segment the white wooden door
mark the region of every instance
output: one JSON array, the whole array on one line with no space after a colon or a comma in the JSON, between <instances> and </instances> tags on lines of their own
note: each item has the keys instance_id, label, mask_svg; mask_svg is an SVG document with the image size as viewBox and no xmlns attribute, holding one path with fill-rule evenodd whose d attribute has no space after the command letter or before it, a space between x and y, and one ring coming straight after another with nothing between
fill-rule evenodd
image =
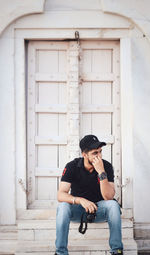
<instances>
[{"instance_id":1,"label":"white wooden door","mask_svg":"<svg viewBox=\"0 0 150 255\"><path fill-rule=\"evenodd\" d=\"M117 197L120 202L121 198L121 193L119 185L121 178L120 151L120 104L119 100L120 96L119 87L119 43L111 41L110 42L102 41L98 42L90 41L81 42L80 46L75 42L30 41L28 47L28 75L27 98L27 150L28 158L27 162L28 168L27 174L28 178L28 208L52 208L56 206L57 202L57 191L60 177L66 162L79 155L78 141L84 135L92 133L98 136L101 140L105 141L109 144L104 150L104 158L112 162L115 168L116 175Z\"/></svg>"},{"instance_id":2,"label":"white wooden door","mask_svg":"<svg viewBox=\"0 0 150 255\"><path fill-rule=\"evenodd\" d=\"M95 134L101 141L105 141L107 143L107 147L103 147L103 158L107 160L113 164L115 172L116 198L121 204L121 190L120 186L121 182L121 159L120 128L120 102L119 65L120 61L119 46L119 41L82 41L81 44L81 57L80 74L81 78L80 95L80 107L81 111L80 120L80 133L81 137L87 134Z\"/></svg>"}]
</instances>

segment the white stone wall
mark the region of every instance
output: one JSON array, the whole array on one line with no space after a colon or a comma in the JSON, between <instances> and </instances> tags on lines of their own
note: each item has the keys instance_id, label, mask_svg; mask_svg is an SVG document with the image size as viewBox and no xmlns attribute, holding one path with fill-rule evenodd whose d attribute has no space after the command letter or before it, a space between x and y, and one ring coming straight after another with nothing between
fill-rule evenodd
<instances>
[{"instance_id":1,"label":"white stone wall","mask_svg":"<svg viewBox=\"0 0 150 255\"><path fill-rule=\"evenodd\" d=\"M150 23L149 19L150 3L148 0L118 1L107 0L101 1L95 0L93 5L93 0L75 1L58 0L54 2L53 0L46 0L45 5L46 10L45 14L35 14L43 12L44 2L40 0L35 1L31 0L26 1L20 5L20 1L14 0L12 5L11 1L0 2L0 13L0 30L1 34L0 41L0 125L1 134L0 153L0 160L1 164L0 171L0 224L14 224L16 219L16 164L16 127L16 111L15 98L16 92L14 72L14 53L14 27L21 27L28 28L31 24L31 17L33 27L49 28L54 26L56 17L64 17L64 21L57 19L57 27L61 26L65 28L77 26L96 28L103 27L103 28L119 26L125 30L130 26L131 30L129 37L131 39L132 59L132 84L133 108L133 167L135 168L130 170L133 171L133 205L135 222L150 222L149 184L150 176L150 149L149 151L150 137L149 133L150 127L150 116L149 112L150 106L150 70L149 66L150 62ZM91 12L95 13L95 21L88 18ZM127 160L130 160L130 154L129 156ZM21 17L29 14L29 16ZM112 21L110 26L110 19Z\"/></svg>"},{"instance_id":2,"label":"white stone wall","mask_svg":"<svg viewBox=\"0 0 150 255\"><path fill-rule=\"evenodd\" d=\"M0 159L0 224L11 224L15 222L15 216L16 218L15 211L15 129L14 100L14 58L13 60L14 52L14 47L13 36L10 29L6 36L3 36L0 41L0 101Z\"/></svg>"},{"instance_id":3,"label":"white stone wall","mask_svg":"<svg viewBox=\"0 0 150 255\"><path fill-rule=\"evenodd\" d=\"M149 201L150 179L150 133L149 135L150 127L150 42L145 37L141 38L132 38L132 77L133 91L133 95L134 117L133 115L134 123L133 131L134 163L134 216L136 222L150 222L150 205Z\"/></svg>"}]
</instances>

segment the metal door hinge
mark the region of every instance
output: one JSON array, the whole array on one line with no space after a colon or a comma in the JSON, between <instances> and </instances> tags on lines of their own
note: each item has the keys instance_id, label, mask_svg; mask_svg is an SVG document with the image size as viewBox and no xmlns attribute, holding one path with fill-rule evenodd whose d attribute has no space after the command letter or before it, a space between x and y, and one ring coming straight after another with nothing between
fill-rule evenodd
<instances>
[{"instance_id":1,"label":"metal door hinge","mask_svg":"<svg viewBox=\"0 0 150 255\"><path fill-rule=\"evenodd\" d=\"M125 188L130 182L130 178L126 178L124 184L117 184L117 187Z\"/></svg>"},{"instance_id":2,"label":"metal door hinge","mask_svg":"<svg viewBox=\"0 0 150 255\"><path fill-rule=\"evenodd\" d=\"M25 187L25 184L24 184L22 179L20 179L22 178L18 179L18 183L19 183L24 193L25 192L28 196L28 192L29 193Z\"/></svg>"}]
</instances>

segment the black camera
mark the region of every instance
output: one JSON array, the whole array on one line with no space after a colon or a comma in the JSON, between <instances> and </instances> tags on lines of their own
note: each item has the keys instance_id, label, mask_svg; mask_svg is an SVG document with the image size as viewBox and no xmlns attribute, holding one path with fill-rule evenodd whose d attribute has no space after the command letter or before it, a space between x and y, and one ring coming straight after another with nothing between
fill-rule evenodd
<instances>
[{"instance_id":1,"label":"black camera","mask_svg":"<svg viewBox=\"0 0 150 255\"><path fill-rule=\"evenodd\" d=\"M81 217L81 223L80 221L79 231L81 234L85 234L85 233L87 229L87 224L89 223L93 223L96 217L96 210L92 213L88 212L84 212ZM82 226L85 224L85 227Z\"/></svg>"},{"instance_id":2,"label":"black camera","mask_svg":"<svg viewBox=\"0 0 150 255\"><path fill-rule=\"evenodd\" d=\"M94 221L96 217L96 211L93 212L95 213L89 213L89 211L86 215L86 219L87 223L91 223L94 222Z\"/></svg>"}]
</instances>

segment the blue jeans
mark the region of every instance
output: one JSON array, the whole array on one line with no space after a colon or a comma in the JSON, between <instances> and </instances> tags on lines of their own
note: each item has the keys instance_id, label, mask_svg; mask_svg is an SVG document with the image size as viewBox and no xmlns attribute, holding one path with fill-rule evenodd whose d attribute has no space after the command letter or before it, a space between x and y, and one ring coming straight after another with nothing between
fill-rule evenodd
<instances>
[{"instance_id":1,"label":"blue jeans","mask_svg":"<svg viewBox=\"0 0 150 255\"><path fill-rule=\"evenodd\" d=\"M59 255L68 255L68 251L67 247L68 243L68 239L69 227L70 221L76 222L80 222L81 216L84 211L85 213L85 209L80 205L78 205L74 204L74 205L64 202L60 202L58 208L57 207L56 226L56 253ZM120 207L118 203L114 200L102 200L97 203L98 207L96 214L96 218L94 222L103 222L107 221L109 225L110 234L109 243L111 250L111 252L115 252L119 249L123 250L121 227Z\"/></svg>"}]
</instances>

